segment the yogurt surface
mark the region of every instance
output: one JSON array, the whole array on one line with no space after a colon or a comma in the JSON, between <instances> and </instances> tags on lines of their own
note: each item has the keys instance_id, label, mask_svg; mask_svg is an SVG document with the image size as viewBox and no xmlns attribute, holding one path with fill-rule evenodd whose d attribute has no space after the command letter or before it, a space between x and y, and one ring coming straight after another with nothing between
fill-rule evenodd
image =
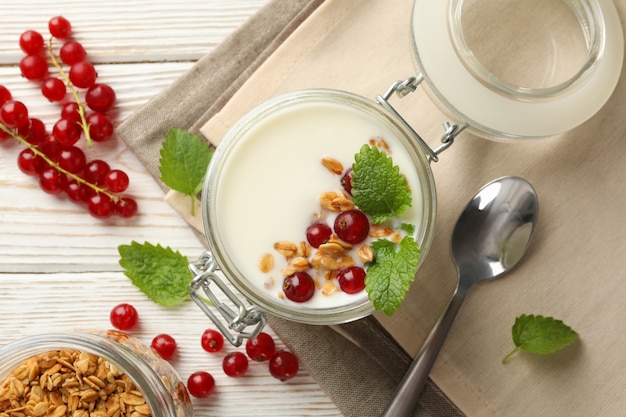
<instances>
[{"instance_id":1,"label":"yogurt surface","mask_svg":"<svg viewBox=\"0 0 626 417\"><path fill-rule=\"evenodd\" d=\"M400 221L413 224L418 231L422 226L422 191L417 171L408 151L397 137L399 133L394 126L346 103L320 100L291 102L254 121L231 146L215 184L214 200L217 231L212 231L220 241L233 266L253 285L254 289L268 299L300 309L335 308L367 299L366 291L351 295L340 291L325 296L318 290L308 302L296 303L281 297L283 276L280 271L285 267L284 258L273 249L276 242L289 241L297 244L306 240L306 229L321 211L319 197L325 192L341 190L340 175L334 174L321 164L322 158L329 157L341 161L345 170L353 164L355 155L363 145L382 138L388 144L391 158L406 178L412 193L412 206L402 217ZM261 272L259 262L265 253L273 253L275 258L274 268L268 273Z\"/></svg>"}]
</instances>

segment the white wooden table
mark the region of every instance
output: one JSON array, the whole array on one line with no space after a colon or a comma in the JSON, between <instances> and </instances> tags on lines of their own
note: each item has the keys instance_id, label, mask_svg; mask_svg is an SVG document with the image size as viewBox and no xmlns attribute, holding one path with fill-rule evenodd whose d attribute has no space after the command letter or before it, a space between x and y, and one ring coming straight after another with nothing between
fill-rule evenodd
<instances>
[{"instance_id":1,"label":"white wooden table","mask_svg":"<svg viewBox=\"0 0 626 417\"><path fill-rule=\"evenodd\" d=\"M109 310L119 302L130 302L139 310L142 325L132 333L147 343L158 333L169 333L177 339L180 351L172 363L184 380L195 370L207 370L216 377L217 392L206 400L193 400L197 416L335 416L341 414L304 369L291 381L282 383L271 377L264 364L253 362L244 378L228 378L221 369L221 356L212 356L200 349L200 334L211 324L191 301L179 308L164 309L151 302L131 284L119 265L118 245L147 241L176 249L190 258L196 258L204 248L186 224L164 201L161 188L120 140L90 150L90 159L100 157L129 173L132 183L128 191L139 203L140 215L130 220L101 221L94 218L68 200L48 195L40 190L34 178L21 174L15 161L22 147L12 140L0 145L0 344L31 334L85 328L109 328ZM50 129L59 116L59 106L46 102L35 84L22 79L17 65L23 54L18 45L19 34L28 29L38 30L47 37L47 22L52 16L63 15L72 22L75 38L84 45L99 74L98 80L110 84L117 93L118 124L175 80L265 4L267 0L183 0L175 2L163 0L123 0L76 1L22 0L16 2L0 1L0 83L8 87L15 98L26 103L32 116L42 119Z\"/></svg>"}]
</instances>

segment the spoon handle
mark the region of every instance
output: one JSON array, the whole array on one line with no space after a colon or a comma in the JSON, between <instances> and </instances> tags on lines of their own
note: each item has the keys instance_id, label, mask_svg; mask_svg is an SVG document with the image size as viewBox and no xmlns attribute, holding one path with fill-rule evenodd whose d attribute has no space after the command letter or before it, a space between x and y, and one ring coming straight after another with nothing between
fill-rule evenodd
<instances>
[{"instance_id":1,"label":"spoon handle","mask_svg":"<svg viewBox=\"0 0 626 417\"><path fill-rule=\"evenodd\" d=\"M407 417L412 415L419 397L434 363L455 318L465 297L466 290L457 288L451 300L443 314L437 322L427 338L384 411L382 412L381 417Z\"/></svg>"}]
</instances>

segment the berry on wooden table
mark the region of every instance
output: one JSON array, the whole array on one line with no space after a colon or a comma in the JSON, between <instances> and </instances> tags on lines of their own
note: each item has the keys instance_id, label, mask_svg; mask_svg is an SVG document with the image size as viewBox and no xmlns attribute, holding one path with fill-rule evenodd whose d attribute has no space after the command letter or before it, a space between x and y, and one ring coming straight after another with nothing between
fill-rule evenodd
<instances>
[{"instance_id":1,"label":"berry on wooden table","mask_svg":"<svg viewBox=\"0 0 626 417\"><path fill-rule=\"evenodd\" d=\"M269 371L272 376L282 381L285 381L294 377L297 373L299 369L299 365L297 357L289 351L282 350L275 353L271 358L269 364Z\"/></svg>"},{"instance_id":2,"label":"berry on wooden table","mask_svg":"<svg viewBox=\"0 0 626 417\"><path fill-rule=\"evenodd\" d=\"M213 377L210 373L203 371L199 371L191 374L188 379L187 384L187 389L191 395L197 398L207 398L214 392L215 388L215 381Z\"/></svg>"},{"instance_id":3,"label":"berry on wooden table","mask_svg":"<svg viewBox=\"0 0 626 417\"><path fill-rule=\"evenodd\" d=\"M231 377L241 377L247 372L249 364L247 357L243 353L236 351L237 352L232 352L226 355L223 360L222 367L225 374Z\"/></svg>"},{"instance_id":4,"label":"berry on wooden table","mask_svg":"<svg viewBox=\"0 0 626 417\"><path fill-rule=\"evenodd\" d=\"M171 336L167 334L159 334L153 338L151 344L151 348L161 357L166 360L170 360L174 355L176 351L177 345L175 339Z\"/></svg>"},{"instance_id":5,"label":"berry on wooden table","mask_svg":"<svg viewBox=\"0 0 626 417\"><path fill-rule=\"evenodd\" d=\"M41 53L44 47L44 40L42 35L38 32L34 30L27 30L21 34L19 40L19 44L22 51L29 55L33 55Z\"/></svg>"},{"instance_id":6,"label":"berry on wooden table","mask_svg":"<svg viewBox=\"0 0 626 417\"><path fill-rule=\"evenodd\" d=\"M254 338L248 339L245 346L246 352L251 359L259 362L263 361L268 360L274 355L275 351L275 343L272 337L268 333L261 332Z\"/></svg>"},{"instance_id":7,"label":"berry on wooden table","mask_svg":"<svg viewBox=\"0 0 626 417\"><path fill-rule=\"evenodd\" d=\"M131 305L127 303L123 303L116 306L111 310L110 315L110 321L112 325L116 328L120 330L131 330L137 326L138 322L138 313L136 309Z\"/></svg>"},{"instance_id":8,"label":"berry on wooden table","mask_svg":"<svg viewBox=\"0 0 626 417\"><path fill-rule=\"evenodd\" d=\"M58 39L64 39L68 38L71 34L71 23L65 18L61 16L57 16L50 19L48 23L48 28L52 36Z\"/></svg>"},{"instance_id":9,"label":"berry on wooden table","mask_svg":"<svg viewBox=\"0 0 626 417\"><path fill-rule=\"evenodd\" d=\"M213 353L221 351L223 347L224 343L224 338L221 332L214 329L208 329L203 332L201 339L201 345L203 349L208 352Z\"/></svg>"}]
</instances>

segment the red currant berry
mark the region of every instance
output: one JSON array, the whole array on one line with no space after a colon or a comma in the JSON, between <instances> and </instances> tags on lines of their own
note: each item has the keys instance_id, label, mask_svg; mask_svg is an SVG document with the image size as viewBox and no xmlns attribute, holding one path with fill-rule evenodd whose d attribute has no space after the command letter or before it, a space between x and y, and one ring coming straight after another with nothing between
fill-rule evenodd
<instances>
[{"instance_id":1,"label":"red currant berry","mask_svg":"<svg viewBox=\"0 0 626 417\"><path fill-rule=\"evenodd\" d=\"M53 135L46 135L38 146L39 150L40 150L49 158L53 161L57 162L62 147Z\"/></svg>"},{"instance_id":2,"label":"red currant berry","mask_svg":"<svg viewBox=\"0 0 626 417\"><path fill-rule=\"evenodd\" d=\"M365 280L366 274L365 270L361 267L355 266L350 267L346 268L339 271L337 277L340 287L345 293L351 294L355 294L360 292L365 289Z\"/></svg>"},{"instance_id":3,"label":"red currant berry","mask_svg":"<svg viewBox=\"0 0 626 417\"><path fill-rule=\"evenodd\" d=\"M86 57L86 53L84 48L81 43L74 40L68 40L61 46L60 50L59 55L63 63L69 66L71 66L79 62L84 61Z\"/></svg>"},{"instance_id":4,"label":"red currant berry","mask_svg":"<svg viewBox=\"0 0 626 417\"><path fill-rule=\"evenodd\" d=\"M82 131L79 125L74 120L68 119L59 119L53 127L52 133L55 138L61 146L66 147L73 146L80 138Z\"/></svg>"},{"instance_id":5,"label":"red currant berry","mask_svg":"<svg viewBox=\"0 0 626 417\"><path fill-rule=\"evenodd\" d=\"M132 305L125 303L116 306L111 310L110 315L110 321L112 325L116 328L120 330L131 330L137 326L138 322L138 312Z\"/></svg>"},{"instance_id":6,"label":"red currant berry","mask_svg":"<svg viewBox=\"0 0 626 417\"><path fill-rule=\"evenodd\" d=\"M23 127L17 129L17 133L23 138L30 144L37 145L41 143L47 134L45 125L40 119L34 118L29 118L29 124Z\"/></svg>"},{"instance_id":7,"label":"red currant berry","mask_svg":"<svg viewBox=\"0 0 626 417\"><path fill-rule=\"evenodd\" d=\"M98 112L94 112L89 115L86 120L89 125L89 130L91 138L96 142L102 142L107 140L111 138L114 131L114 127L111 121L105 114Z\"/></svg>"},{"instance_id":8,"label":"red currant berry","mask_svg":"<svg viewBox=\"0 0 626 417\"><path fill-rule=\"evenodd\" d=\"M108 84L95 84L86 91L85 100L87 104L93 111L104 112L112 108L115 102L116 95L113 89Z\"/></svg>"},{"instance_id":9,"label":"red currant berry","mask_svg":"<svg viewBox=\"0 0 626 417\"><path fill-rule=\"evenodd\" d=\"M63 148L60 152L58 162L61 168L65 169L71 173L76 174L82 172L86 164L86 158L85 154L81 149L74 146Z\"/></svg>"},{"instance_id":10,"label":"red currant berry","mask_svg":"<svg viewBox=\"0 0 626 417\"><path fill-rule=\"evenodd\" d=\"M69 199L74 202L79 204L86 203L91 196L90 191L91 189L85 185L73 179L71 179L67 182L65 191Z\"/></svg>"},{"instance_id":11,"label":"red currant berry","mask_svg":"<svg viewBox=\"0 0 626 417\"><path fill-rule=\"evenodd\" d=\"M23 76L27 79L32 81L41 80L45 79L48 75L48 64L46 60L43 56L39 55L28 55L21 59L19 64L20 70Z\"/></svg>"},{"instance_id":12,"label":"red currant berry","mask_svg":"<svg viewBox=\"0 0 626 417\"><path fill-rule=\"evenodd\" d=\"M356 209L341 212L336 218L334 224L334 231L341 240L351 244L357 244L365 240L368 236L370 227L369 220L364 213Z\"/></svg>"},{"instance_id":13,"label":"red currant berry","mask_svg":"<svg viewBox=\"0 0 626 417\"><path fill-rule=\"evenodd\" d=\"M315 285L312 277L305 272L298 271L284 279L283 284L283 292L289 300L296 302L305 302L312 298L315 292Z\"/></svg>"},{"instance_id":14,"label":"red currant berry","mask_svg":"<svg viewBox=\"0 0 626 417\"><path fill-rule=\"evenodd\" d=\"M114 214L115 210L115 202L111 198L106 195L102 194L95 194L88 199L87 204L88 211L93 217L101 219L105 219L110 217Z\"/></svg>"},{"instance_id":15,"label":"red currant berry","mask_svg":"<svg viewBox=\"0 0 626 417\"><path fill-rule=\"evenodd\" d=\"M96 80L97 76L96 70L92 64L86 61L81 61L71 66L69 73L69 77L71 81L76 87L81 88L88 88L94 84Z\"/></svg>"},{"instance_id":16,"label":"red currant berry","mask_svg":"<svg viewBox=\"0 0 626 417\"><path fill-rule=\"evenodd\" d=\"M297 373L299 369L299 365L297 357L289 351L282 350L275 353L271 358L269 364L269 371L272 376L282 381L285 381L294 377Z\"/></svg>"},{"instance_id":17,"label":"red currant berry","mask_svg":"<svg viewBox=\"0 0 626 417\"><path fill-rule=\"evenodd\" d=\"M312 247L317 248L321 245L327 243L330 238L332 234L332 230L327 224L323 223L314 223L307 228L306 233L307 240Z\"/></svg>"},{"instance_id":18,"label":"red currant berry","mask_svg":"<svg viewBox=\"0 0 626 417\"><path fill-rule=\"evenodd\" d=\"M247 371L249 363L247 357L243 353L239 352L231 352L225 356L223 360L222 367L226 375L233 377L239 377L244 375Z\"/></svg>"},{"instance_id":19,"label":"red currant berry","mask_svg":"<svg viewBox=\"0 0 626 417\"><path fill-rule=\"evenodd\" d=\"M27 149L22 150L18 156L18 166L21 171L27 175L38 175L42 171L45 166L45 161L38 156L35 155L31 149L25 148Z\"/></svg>"},{"instance_id":20,"label":"red currant berry","mask_svg":"<svg viewBox=\"0 0 626 417\"><path fill-rule=\"evenodd\" d=\"M65 83L61 79L57 78L47 78L42 84L41 89L42 95L52 102L57 102L62 100L66 97L67 89Z\"/></svg>"},{"instance_id":21,"label":"red currant berry","mask_svg":"<svg viewBox=\"0 0 626 417\"><path fill-rule=\"evenodd\" d=\"M57 16L50 19L48 23L48 27L51 35L58 39L63 39L68 38L71 34L71 23L65 18L61 16Z\"/></svg>"},{"instance_id":22,"label":"red currant berry","mask_svg":"<svg viewBox=\"0 0 626 417\"><path fill-rule=\"evenodd\" d=\"M173 357L176 350L177 345L175 339L171 336L167 334L160 334L155 336L151 343L151 348L160 356L165 360L169 360Z\"/></svg>"},{"instance_id":23,"label":"red currant berry","mask_svg":"<svg viewBox=\"0 0 626 417\"><path fill-rule=\"evenodd\" d=\"M0 85L0 106L2 106L7 102L11 100L12 100L12 95L10 91L5 86L1 85Z\"/></svg>"},{"instance_id":24,"label":"red currant berry","mask_svg":"<svg viewBox=\"0 0 626 417\"><path fill-rule=\"evenodd\" d=\"M247 340L245 348L248 355L251 359L259 362L263 361L268 360L274 355L275 351L275 343L272 337L268 333L261 332L254 338Z\"/></svg>"},{"instance_id":25,"label":"red currant berry","mask_svg":"<svg viewBox=\"0 0 626 417\"><path fill-rule=\"evenodd\" d=\"M29 116L27 107L23 103L19 101L10 100L5 103L0 110L0 117L6 126L10 128L22 128L28 126L29 122Z\"/></svg>"},{"instance_id":26,"label":"red currant berry","mask_svg":"<svg viewBox=\"0 0 626 417\"><path fill-rule=\"evenodd\" d=\"M221 332L213 329L208 329L203 332L201 339L201 345L204 350L208 352L213 353L221 351L223 347L224 343L224 338Z\"/></svg>"},{"instance_id":27,"label":"red currant berry","mask_svg":"<svg viewBox=\"0 0 626 417\"><path fill-rule=\"evenodd\" d=\"M30 55L39 54L42 50L44 46L44 40L42 35L38 32L34 30L27 30L20 35L19 42L20 47L26 54Z\"/></svg>"},{"instance_id":28,"label":"red currant berry","mask_svg":"<svg viewBox=\"0 0 626 417\"><path fill-rule=\"evenodd\" d=\"M215 381L212 375L206 372L202 371L198 371L190 375L187 382L187 389L191 395L197 398L206 398L210 396L214 391L215 387Z\"/></svg>"},{"instance_id":29,"label":"red currant berry","mask_svg":"<svg viewBox=\"0 0 626 417\"><path fill-rule=\"evenodd\" d=\"M120 170L115 169L108 172L105 178L105 185L111 192L115 193L119 193L123 192L127 189L129 184L129 180L128 176L125 172Z\"/></svg>"},{"instance_id":30,"label":"red currant berry","mask_svg":"<svg viewBox=\"0 0 626 417\"><path fill-rule=\"evenodd\" d=\"M353 170L352 168L348 168L345 172L340 181L342 186L348 195L352 196L352 174Z\"/></svg>"},{"instance_id":31,"label":"red currant berry","mask_svg":"<svg viewBox=\"0 0 626 417\"><path fill-rule=\"evenodd\" d=\"M50 166L48 166L42 170L39 174L39 182L40 186L44 192L51 194L58 194L64 191L66 186L67 179L66 175L62 173L55 168Z\"/></svg>"},{"instance_id":32,"label":"red currant berry","mask_svg":"<svg viewBox=\"0 0 626 417\"><path fill-rule=\"evenodd\" d=\"M126 218L130 218L136 215L138 208L137 202L133 199L129 197L122 197L116 201L115 206L115 212L121 217Z\"/></svg>"},{"instance_id":33,"label":"red currant berry","mask_svg":"<svg viewBox=\"0 0 626 417\"><path fill-rule=\"evenodd\" d=\"M84 176L85 180L90 183L96 185L104 185L106 176L110 170L110 167L108 163L102 160L94 160L87 163L85 167L85 171Z\"/></svg>"}]
</instances>

